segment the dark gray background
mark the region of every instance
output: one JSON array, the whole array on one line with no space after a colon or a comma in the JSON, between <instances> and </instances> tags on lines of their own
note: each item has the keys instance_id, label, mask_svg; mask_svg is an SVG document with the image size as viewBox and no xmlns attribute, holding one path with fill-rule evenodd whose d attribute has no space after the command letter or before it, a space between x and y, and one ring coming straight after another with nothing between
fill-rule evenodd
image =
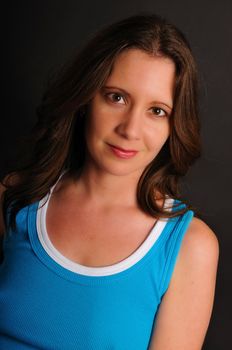
<instances>
[{"instance_id":1,"label":"dark gray background","mask_svg":"<svg viewBox=\"0 0 232 350\"><path fill-rule=\"evenodd\" d=\"M203 350L225 350L230 347L231 299L232 294L231 259L231 244L232 238L230 221L231 217L232 139L232 102L231 92L232 74L231 70L232 54L232 0L190 1L147 0L135 1L74 1L43 0L45 1L8 1L2 9L4 27L3 33L5 41L1 55L5 61L2 66L3 90L3 102L0 137L1 177L7 170L9 161L15 154L17 147L17 138L28 134L35 120L35 108L39 104L48 76L75 53L77 49L89 39L91 35L104 25L141 11L151 11L165 16L183 30L190 42L198 63L201 76L201 115L202 121L203 155L189 173L184 182L184 190L186 195L201 212L203 218L216 233L220 244L220 257L214 310Z\"/></svg>"}]
</instances>

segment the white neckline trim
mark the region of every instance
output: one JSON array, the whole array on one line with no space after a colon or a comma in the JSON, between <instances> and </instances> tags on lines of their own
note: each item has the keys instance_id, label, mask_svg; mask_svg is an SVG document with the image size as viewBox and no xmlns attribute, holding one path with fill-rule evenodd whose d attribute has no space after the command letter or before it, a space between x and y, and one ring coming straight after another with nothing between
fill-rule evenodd
<instances>
[{"instance_id":1,"label":"white neckline trim","mask_svg":"<svg viewBox=\"0 0 232 350\"><path fill-rule=\"evenodd\" d=\"M54 246L49 238L46 227L46 214L51 192L46 196L39 202L39 206L37 211L36 220L36 224L38 236L40 242L44 249L47 253L55 262L63 267L68 270L73 272L88 276L107 276L115 274L121 272L130 268L145 256L157 240L161 234L164 228L167 223L168 219L157 220L154 226L145 240L134 253L122 261L118 263L109 266L99 267L91 267L82 265L71 260L62 255ZM165 206L170 212L174 200L168 196L165 200Z\"/></svg>"}]
</instances>

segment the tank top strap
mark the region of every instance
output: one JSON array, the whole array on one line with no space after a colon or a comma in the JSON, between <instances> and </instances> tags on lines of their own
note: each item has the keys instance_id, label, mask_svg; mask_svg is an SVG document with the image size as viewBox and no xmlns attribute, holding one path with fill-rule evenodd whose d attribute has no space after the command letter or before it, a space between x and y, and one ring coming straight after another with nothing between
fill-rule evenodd
<instances>
[{"instance_id":1,"label":"tank top strap","mask_svg":"<svg viewBox=\"0 0 232 350\"><path fill-rule=\"evenodd\" d=\"M17 229L13 230L9 227L9 217L11 208L9 207L7 211L7 224L8 230L7 228L7 233L4 237L4 242L8 241L8 239L13 239L11 238L23 240L21 239L27 239L28 233L28 216L29 208L35 204L36 203L32 203L20 209L16 215L16 228ZM58 179L55 183L50 189L46 197L47 199L51 195L59 181L68 170L64 170L60 175Z\"/></svg>"},{"instance_id":2,"label":"tank top strap","mask_svg":"<svg viewBox=\"0 0 232 350\"><path fill-rule=\"evenodd\" d=\"M48 194L50 196L53 192L63 176L68 172L68 169L67 169L63 171L62 172L59 176L55 183L51 187Z\"/></svg>"},{"instance_id":3,"label":"tank top strap","mask_svg":"<svg viewBox=\"0 0 232 350\"><path fill-rule=\"evenodd\" d=\"M186 233L190 223L195 213L191 210L188 210L186 213L175 218L174 219L175 222L173 228L167 236L163 245L162 252L163 263L159 289L160 296L162 299L163 294L166 292L171 280L172 275L176 264L177 259L181 246L184 236ZM179 202L180 206L186 206L180 203ZM175 201L178 202L180 201Z\"/></svg>"}]
</instances>

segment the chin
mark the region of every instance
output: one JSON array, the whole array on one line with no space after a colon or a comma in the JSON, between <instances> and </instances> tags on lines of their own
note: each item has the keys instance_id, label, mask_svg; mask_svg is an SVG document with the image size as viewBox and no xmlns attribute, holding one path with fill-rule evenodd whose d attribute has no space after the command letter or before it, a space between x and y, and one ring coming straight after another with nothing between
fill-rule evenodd
<instances>
[{"instance_id":1,"label":"chin","mask_svg":"<svg viewBox=\"0 0 232 350\"><path fill-rule=\"evenodd\" d=\"M96 152L95 151L95 156L93 155L89 158L90 164L89 162L90 168L95 168L98 173L102 173L109 174L115 176L128 176L133 175L138 177L139 180L139 178L143 172L149 161L149 164L152 159L147 159L147 162L141 162L141 159L126 159L122 160L111 157L107 156L103 153L99 152L96 156Z\"/></svg>"},{"instance_id":2,"label":"chin","mask_svg":"<svg viewBox=\"0 0 232 350\"><path fill-rule=\"evenodd\" d=\"M101 164L100 169L104 172L114 176L129 176L133 174L137 176L138 176L138 179L142 173L144 169L145 168L140 168L133 166L129 164L124 164L120 163L122 164Z\"/></svg>"}]
</instances>

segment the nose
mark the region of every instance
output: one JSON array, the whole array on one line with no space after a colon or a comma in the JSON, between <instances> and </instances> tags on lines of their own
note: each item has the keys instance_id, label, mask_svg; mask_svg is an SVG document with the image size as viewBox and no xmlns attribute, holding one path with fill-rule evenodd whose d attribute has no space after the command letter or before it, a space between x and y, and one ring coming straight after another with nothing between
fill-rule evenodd
<instances>
[{"instance_id":1,"label":"nose","mask_svg":"<svg viewBox=\"0 0 232 350\"><path fill-rule=\"evenodd\" d=\"M118 124L116 128L116 132L121 136L129 140L138 140L141 138L142 124L142 118L141 111L137 110L130 109L127 113L123 114L122 118L119 124Z\"/></svg>"}]
</instances>

